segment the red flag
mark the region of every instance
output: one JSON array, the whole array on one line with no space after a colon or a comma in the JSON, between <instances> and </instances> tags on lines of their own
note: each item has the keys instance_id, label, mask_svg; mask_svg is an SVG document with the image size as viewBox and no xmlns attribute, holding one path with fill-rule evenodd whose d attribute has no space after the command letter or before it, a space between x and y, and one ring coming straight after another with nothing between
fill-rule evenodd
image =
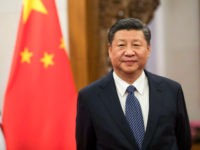
<instances>
[{"instance_id":1,"label":"red flag","mask_svg":"<svg viewBox=\"0 0 200 150\"><path fill-rule=\"evenodd\" d=\"M3 127L8 150L75 150L75 130L76 92L70 68L70 64L65 49L64 41L62 36L57 14L54 0L24 0L22 14L20 22L14 56L9 80L5 96L3 115Z\"/></svg>"}]
</instances>

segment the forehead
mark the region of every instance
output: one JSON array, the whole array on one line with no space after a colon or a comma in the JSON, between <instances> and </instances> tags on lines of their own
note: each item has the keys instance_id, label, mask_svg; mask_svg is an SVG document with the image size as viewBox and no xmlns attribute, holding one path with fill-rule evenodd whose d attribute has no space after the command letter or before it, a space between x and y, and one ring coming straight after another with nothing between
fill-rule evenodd
<instances>
[{"instance_id":1,"label":"forehead","mask_svg":"<svg viewBox=\"0 0 200 150\"><path fill-rule=\"evenodd\" d=\"M135 40L133 39L137 40L135 39L141 40L145 40L144 35L142 30L120 30L116 32L115 32L113 40L121 40L132 39Z\"/></svg>"}]
</instances>

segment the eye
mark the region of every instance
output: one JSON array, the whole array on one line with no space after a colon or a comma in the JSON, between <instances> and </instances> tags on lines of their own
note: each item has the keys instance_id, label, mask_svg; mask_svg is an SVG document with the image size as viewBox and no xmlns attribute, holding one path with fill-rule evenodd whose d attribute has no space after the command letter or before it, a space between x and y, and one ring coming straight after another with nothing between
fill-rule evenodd
<instances>
[{"instance_id":1,"label":"eye","mask_svg":"<svg viewBox=\"0 0 200 150\"><path fill-rule=\"evenodd\" d=\"M119 47L125 46L125 44L118 44Z\"/></svg>"},{"instance_id":2,"label":"eye","mask_svg":"<svg viewBox=\"0 0 200 150\"><path fill-rule=\"evenodd\" d=\"M125 44L118 44L117 46L120 48L124 48L125 46Z\"/></svg>"},{"instance_id":3,"label":"eye","mask_svg":"<svg viewBox=\"0 0 200 150\"><path fill-rule=\"evenodd\" d=\"M139 44L133 44L133 46L138 47L142 45Z\"/></svg>"}]
</instances>

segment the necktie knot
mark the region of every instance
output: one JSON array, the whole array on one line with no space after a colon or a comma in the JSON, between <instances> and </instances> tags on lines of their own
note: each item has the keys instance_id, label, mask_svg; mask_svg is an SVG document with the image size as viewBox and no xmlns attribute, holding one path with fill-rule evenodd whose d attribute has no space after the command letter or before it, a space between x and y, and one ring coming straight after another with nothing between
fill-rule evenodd
<instances>
[{"instance_id":1,"label":"necktie knot","mask_svg":"<svg viewBox=\"0 0 200 150\"><path fill-rule=\"evenodd\" d=\"M135 93L133 92L137 89L132 85L128 86L126 91L130 94Z\"/></svg>"}]
</instances>

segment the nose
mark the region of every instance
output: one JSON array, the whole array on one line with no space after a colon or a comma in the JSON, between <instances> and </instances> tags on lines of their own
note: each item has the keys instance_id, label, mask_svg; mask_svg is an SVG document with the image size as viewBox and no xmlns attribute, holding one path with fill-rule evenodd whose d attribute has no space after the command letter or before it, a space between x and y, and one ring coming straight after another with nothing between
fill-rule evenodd
<instances>
[{"instance_id":1,"label":"nose","mask_svg":"<svg viewBox=\"0 0 200 150\"><path fill-rule=\"evenodd\" d=\"M127 49L126 49L124 54L127 56L130 56L135 55L135 50L131 47L127 47Z\"/></svg>"}]
</instances>

